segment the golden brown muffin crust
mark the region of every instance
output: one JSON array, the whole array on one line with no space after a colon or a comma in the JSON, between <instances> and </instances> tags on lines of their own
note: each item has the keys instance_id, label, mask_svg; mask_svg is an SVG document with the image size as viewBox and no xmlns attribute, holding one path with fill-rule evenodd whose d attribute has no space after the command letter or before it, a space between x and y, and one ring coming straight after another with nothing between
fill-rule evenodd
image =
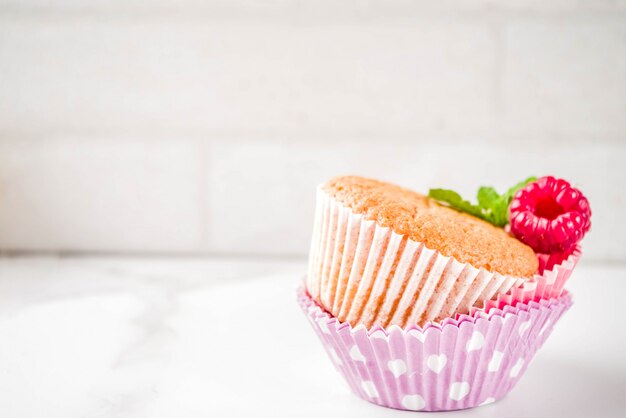
<instances>
[{"instance_id":1,"label":"golden brown muffin crust","mask_svg":"<svg viewBox=\"0 0 626 418\"><path fill-rule=\"evenodd\" d=\"M507 234L504 230L478 218L441 205L428 197L408 189L385 182L354 176L340 176L332 179L322 186L323 190L356 213L364 215L366 219L375 220L378 225L391 228L394 232L407 236L415 241L424 243L426 247L437 250L446 256L451 256L462 262L500 274L521 277L530 277L538 270L538 261L533 249Z\"/></svg>"}]
</instances>

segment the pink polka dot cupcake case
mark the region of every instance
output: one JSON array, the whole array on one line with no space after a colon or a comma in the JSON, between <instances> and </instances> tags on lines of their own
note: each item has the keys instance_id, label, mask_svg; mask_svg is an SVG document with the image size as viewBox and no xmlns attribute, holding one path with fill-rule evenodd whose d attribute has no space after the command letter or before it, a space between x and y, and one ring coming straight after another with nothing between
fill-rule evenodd
<instances>
[{"instance_id":1,"label":"pink polka dot cupcake case","mask_svg":"<svg viewBox=\"0 0 626 418\"><path fill-rule=\"evenodd\" d=\"M559 318L572 305L571 297L566 293L559 298L509 306L502 310L492 309L488 313L476 311L473 316L464 315L455 320L446 320L439 324L428 325L424 328L412 327L405 329L395 326L386 329L376 328L369 330L362 326L352 327L346 323L341 323L320 308L301 287L298 293L298 300L335 367L344 378L354 393L366 400L384 406L399 409L430 411L463 409L490 403L502 398L515 386L538 350L548 337Z\"/></svg>"},{"instance_id":2,"label":"pink polka dot cupcake case","mask_svg":"<svg viewBox=\"0 0 626 418\"><path fill-rule=\"evenodd\" d=\"M355 394L365 400L381 406L412 411L443 411L470 408L498 401L513 389L561 317L572 306L572 297L564 288L582 254L579 243L590 227L591 210L585 197L566 181L549 177L531 178L500 195L494 189L481 187L478 194L478 205L471 204L452 191L437 189L428 194L441 205L471 214L504 229L514 239L530 244L536 255L535 274L522 278L513 278L446 254L447 246L427 250L439 258L418 262L420 257L407 258L404 248L426 248L423 243L410 241L392 226L378 224L372 204L382 192L359 189L355 194L361 201L329 205L329 197L319 193L310 262L315 265L297 293L297 300L333 364ZM411 192L389 185L401 191L384 194L384 210L423 210L423 204L410 208ZM391 301L394 316L403 321L382 321L376 300ZM360 178L339 179L348 185L372 184L386 188L387 184ZM333 307L342 306L334 312L358 312L343 319L333 315ZM411 275L397 275L403 262ZM338 216L330 216L329 207L341 208ZM342 299L329 298L343 286ZM365 213L358 213L364 200L370 206ZM468 282L468 277L484 277L483 282ZM351 300L361 294L369 295L365 301ZM394 254L386 249L395 238ZM459 230L468 230L467 225L459 224ZM368 234L361 233L364 221ZM384 286L395 287L392 294ZM331 271L338 272L333 282ZM342 285L341 274L348 278ZM364 260L361 267L355 260ZM403 201L396 205L395 197ZM428 291L427 298L419 294Z\"/></svg>"}]
</instances>

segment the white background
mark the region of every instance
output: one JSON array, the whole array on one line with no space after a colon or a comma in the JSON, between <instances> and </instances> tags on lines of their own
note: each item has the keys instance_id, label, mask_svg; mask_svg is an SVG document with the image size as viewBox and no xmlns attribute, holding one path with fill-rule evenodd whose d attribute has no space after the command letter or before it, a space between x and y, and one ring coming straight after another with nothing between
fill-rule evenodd
<instances>
[{"instance_id":1,"label":"white background","mask_svg":"<svg viewBox=\"0 0 626 418\"><path fill-rule=\"evenodd\" d=\"M464 1L315 1L168 1L0 0L0 249L8 254L28 252L305 256L310 235L315 185L337 174L359 174L394 181L425 192L430 187L452 187L470 196L482 184L504 188L532 174L555 174L569 179L589 196L594 214L593 230L585 242L586 260L617 262L626 261L626 225L622 220L626 196L626 5L624 1Z\"/></svg>"}]
</instances>

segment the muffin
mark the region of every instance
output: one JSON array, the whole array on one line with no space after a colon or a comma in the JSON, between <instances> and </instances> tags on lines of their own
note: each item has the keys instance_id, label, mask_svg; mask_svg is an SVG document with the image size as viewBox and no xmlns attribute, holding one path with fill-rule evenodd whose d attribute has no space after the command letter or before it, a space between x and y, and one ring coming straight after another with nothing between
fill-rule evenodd
<instances>
[{"instance_id":1,"label":"muffin","mask_svg":"<svg viewBox=\"0 0 626 418\"><path fill-rule=\"evenodd\" d=\"M467 312L478 301L490 299L532 278L538 268L538 259L531 248L490 223L440 204L425 195L388 183L354 176L333 178L318 189L314 235L310 252L307 290L315 300L337 319L366 327L415 324L419 325Z\"/></svg>"},{"instance_id":2,"label":"muffin","mask_svg":"<svg viewBox=\"0 0 626 418\"><path fill-rule=\"evenodd\" d=\"M517 383L561 316L572 304L572 298L564 288L581 254L578 243L589 229L591 212L586 198L566 181L552 177L530 178L501 194L488 187L480 187L476 204L472 204L451 190L431 189L429 197L385 182L353 176L333 178L317 189L317 205L307 279L298 292L298 301L333 363L356 395L370 402L397 409L431 411L463 409L491 403L505 396Z\"/></svg>"}]
</instances>

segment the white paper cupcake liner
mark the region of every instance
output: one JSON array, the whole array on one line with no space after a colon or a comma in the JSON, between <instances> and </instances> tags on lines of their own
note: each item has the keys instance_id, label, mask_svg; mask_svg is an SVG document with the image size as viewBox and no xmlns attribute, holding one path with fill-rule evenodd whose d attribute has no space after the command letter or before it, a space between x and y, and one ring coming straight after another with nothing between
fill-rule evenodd
<instances>
[{"instance_id":1,"label":"white paper cupcake liner","mask_svg":"<svg viewBox=\"0 0 626 418\"><path fill-rule=\"evenodd\" d=\"M364 219L363 215L354 213L318 187L316 214L311 248L307 288L312 297L341 321L370 327L375 324L382 326L418 324L441 320L459 313L468 313L473 305L493 298L523 284L525 279L495 273L460 262L452 257L448 257L417 242L378 225L373 221Z\"/></svg>"},{"instance_id":2,"label":"white paper cupcake liner","mask_svg":"<svg viewBox=\"0 0 626 418\"><path fill-rule=\"evenodd\" d=\"M564 254L560 253L552 254L538 254L539 264L539 274L537 274L530 280L523 282L517 286L512 288L506 293L498 294L491 300L487 300L476 304L481 310L488 310L492 308L496 308L501 309L505 306L532 301L539 301L543 299L559 298L565 290L565 286L582 255L581 249L578 245L570 253ZM473 312L476 308L472 308L469 312Z\"/></svg>"}]
</instances>

